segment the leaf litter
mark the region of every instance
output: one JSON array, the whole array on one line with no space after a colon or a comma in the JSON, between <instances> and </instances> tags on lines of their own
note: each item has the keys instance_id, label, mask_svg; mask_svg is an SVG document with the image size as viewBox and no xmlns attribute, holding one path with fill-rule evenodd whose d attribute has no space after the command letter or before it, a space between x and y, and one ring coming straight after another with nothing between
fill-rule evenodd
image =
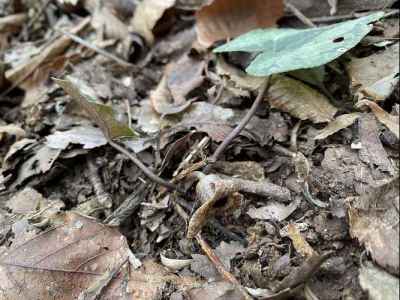
<instances>
[{"instance_id":1,"label":"leaf litter","mask_svg":"<svg viewBox=\"0 0 400 300\"><path fill-rule=\"evenodd\" d=\"M41 1L0 1L0 47L2 51L0 74L0 270L1 298L80 299L127 298L140 299L285 299L289 297L313 299L394 299L398 297L398 170L399 103L398 82L398 4L388 1L227 1L219 0L133 1L129 0Z\"/></svg>"}]
</instances>

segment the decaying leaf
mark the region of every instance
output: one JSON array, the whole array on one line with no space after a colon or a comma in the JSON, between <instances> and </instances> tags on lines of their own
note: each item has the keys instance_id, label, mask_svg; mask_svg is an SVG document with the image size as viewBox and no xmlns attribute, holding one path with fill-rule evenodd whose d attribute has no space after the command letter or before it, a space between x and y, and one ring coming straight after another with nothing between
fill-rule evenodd
<instances>
[{"instance_id":1,"label":"decaying leaf","mask_svg":"<svg viewBox=\"0 0 400 300\"><path fill-rule=\"evenodd\" d=\"M150 97L151 102L156 112L163 116L178 113L188 108L194 99L188 100L185 98L191 91L201 85L204 79L202 74L206 62L192 58L188 55L184 55L176 62L171 63L166 67L164 75L157 87L151 94Z\"/></svg>"},{"instance_id":2,"label":"decaying leaf","mask_svg":"<svg viewBox=\"0 0 400 300\"><path fill-rule=\"evenodd\" d=\"M154 43L154 36L152 31L154 27L158 21L163 15L166 10L170 8L175 4L175 0L148 0L139 2L136 7L134 15L132 19L129 27L130 31L137 33L143 37L150 46Z\"/></svg>"},{"instance_id":3,"label":"decaying leaf","mask_svg":"<svg viewBox=\"0 0 400 300\"><path fill-rule=\"evenodd\" d=\"M374 300L381 300L385 299L390 300L394 300L399 299L400 295L400 283L399 278L389 274L381 269L371 264L366 264L368 265L360 267L359 277L359 281L361 286L364 290L368 292L369 299Z\"/></svg>"},{"instance_id":4,"label":"decaying leaf","mask_svg":"<svg viewBox=\"0 0 400 300\"><path fill-rule=\"evenodd\" d=\"M317 254L316 253L315 251L309 244L301 234L300 232L294 224L289 224L287 227L288 233L288 237L292 240L294 248L295 248L297 252L299 252L302 256L307 257L311 257Z\"/></svg>"},{"instance_id":5,"label":"decaying leaf","mask_svg":"<svg viewBox=\"0 0 400 300\"><path fill-rule=\"evenodd\" d=\"M187 292L191 300L221 300L225 299L236 300L245 300L245 299L242 293L236 289L234 285L228 282L224 281L218 281L212 282L206 284L201 287L196 288L192 289Z\"/></svg>"},{"instance_id":6,"label":"decaying leaf","mask_svg":"<svg viewBox=\"0 0 400 300\"><path fill-rule=\"evenodd\" d=\"M300 202L295 200L288 205L287 206L281 203L277 202L270 202L265 206L257 208L251 208L246 212L250 217L254 219L269 220L274 220L279 222L284 220L290 216L297 208Z\"/></svg>"},{"instance_id":7,"label":"decaying leaf","mask_svg":"<svg viewBox=\"0 0 400 300\"><path fill-rule=\"evenodd\" d=\"M365 105L369 107L374 114L377 119L383 124L392 132L396 135L397 138L399 138L399 116L392 115L383 110L381 107L374 102L366 100L363 100L357 103L357 107L359 107Z\"/></svg>"},{"instance_id":8,"label":"decaying leaf","mask_svg":"<svg viewBox=\"0 0 400 300\"><path fill-rule=\"evenodd\" d=\"M96 99L93 95L92 89L83 82L76 78L67 75L66 80L56 79L52 79L65 90L65 92L69 94L89 116L94 123L99 126L106 138L113 139L123 137L133 137L137 134L126 125L116 120L114 114L112 107L102 104L96 102Z\"/></svg>"},{"instance_id":9,"label":"decaying leaf","mask_svg":"<svg viewBox=\"0 0 400 300\"><path fill-rule=\"evenodd\" d=\"M202 7L196 14L198 40L203 46L208 47L217 41L232 38L249 31L258 28L272 27L276 25L277 20L283 16L283 0L213 0L210 4Z\"/></svg>"},{"instance_id":10,"label":"decaying leaf","mask_svg":"<svg viewBox=\"0 0 400 300\"><path fill-rule=\"evenodd\" d=\"M128 297L129 293L124 284L124 278L128 273L129 268L121 263L128 263L129 257L134 255L130 252L126 239L117 230L98 223L94 220L72 213L67 213L54 220L55 224L53 228L25 242L23 236L16 237L15 244L0 257L0 285L2 293L5 299L48 299L56 297L58 299L78 299L79 295L100 283L99 279L112 269L119 267L117 271L100 290L103 297L111 297L116 294ZM24 288L19 288L22 284Z\"/></svg>"},{"instance_id":11,"label":"decaying leaf","mask_svg":"<svg viewBox=\"0 0 400 300\"><path fill-rule=\"evenodd\" d=\"M375 53L370 56L362 58L353 58L352 60L347 66L348 71L351 78L352 84L361 99L366 97L375 101L382 101L389 97L394 90L398 86L399 78L399 43L395 43L395 44L377 53Z\"/></svg>"},{"instance_id":12,"label":"decaying leaf","mask_svg":"<svg viewBox=\"0 0 400 300\"><path fill-rule=\"evenodd\" d=\"M337 117L332 121L324 128L320 130L316 136L313 138L317 140L324 139L333 134L341 130L350 126L360 117L360 113L351 113L347 114L344 114Z\"/></svg>"},{"instance_id":13,"label":"decaying leaf","mask_svg":"<svg viewBox=\"0 0 400 300\"><path fill-rule=\"evenodd\" d=\"M23 86L23 84L26 79L34 74L35 70L40 67L43 63L48 62L64 53L68 46L69 47L72 42L71 38L64 36L62 36L57 39L49 44L45 45L38 54L9 70L5 72L5 77L16 86ZM85 18L73 28L71 29L71 33L75 34L79 32L85 28L89 24L90 18Z\"/></svg>"},{"instance_id":14,"label":"decaying leaf","mask_svg":"<svg viewBox=\"0 0 400 300\"><path fill-rule=\"evenodd\" d=\"M370 114L363 114L360 118L359 124L360 138L361 143L362 147L359 151L359 156L361 160L368 164L371 168L376 179L383 179L386 177L384 173L392 175L394 174L394 169L392 163L389 158L387 153L379 137L379 131L377 121L373 114L369 113Z\"/></svg>"},{"instance_id":15,"label":"decaying leaf","mask_svg":"<svg viewBox=\"0 0 400 300\"><path fill-rule=\"evenodd\" d=\"M371 189L366 193L350 203L348 212L349 216L350 234L358 239L363 244L370 253L375 262L388 271L398 276L399 274L399 189L398 182L399 178L397 177L384 184Z\"/></svg>"},{"instance_id":16,"label":"decaying leaf","mask_svg":"<svg viewBox=\"0 0 400 300\"><path fill-rule=\"evenodd\" d=\"M245 71L251 75L258 76L267 76L273 74L281 73L299 69L311 68L323 65L337 58L352 48L360 42L364 36L372 30L372 23L383 17L384 13L380 12L365 17L324 27L303 30L289 29L258 29L245 34L226 44L215 49L214 52L231 52L235 51L254 52L262 52L251 63Z\"/></svg>"}]
</instances>

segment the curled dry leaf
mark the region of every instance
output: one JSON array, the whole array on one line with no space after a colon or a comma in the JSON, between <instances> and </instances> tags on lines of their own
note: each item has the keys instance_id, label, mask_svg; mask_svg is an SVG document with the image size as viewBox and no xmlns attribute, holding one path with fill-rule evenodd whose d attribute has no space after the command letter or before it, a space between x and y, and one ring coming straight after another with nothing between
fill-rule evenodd
<instances>
[{"instance_id":1,"label":"curled dry leaf","mask_svg":"<svg viewBox=\"0 0 400 300\"><path fill-rule=\"evenodd\" d=\"M186 100L186 96L194 89L200 86L204 79L202 73L205 66L205 61L192 58L188 55L184 55L176 62L169 64L166 68L164 75L156 89L151 93L150 98L152 104L155 111L161 115L167 115L179 113L188 108L193 100Z\"/></svg>"},{"instance_id":2,"label":"curled dry leaf","mask_svg":"<svg viewBox=\"0 0 400 300\"><path fill-rule=\"evenodd\" d=\"M15 14L6 16L0 18L0 33L10 34L14 33L18 33L23 25L26 21L28 17L27 14L23 13L18 13L20 14Z\"/></svg>"},{"instance_id":3,"label":"curled dry leaf","mask_svg":"<svg viewBox=\"0 0 400 300\"><path fill-rule=\"evenodd\" d=\"M93 90L83 82L76 78L67 75L66 80L64 80L53 78L54 81L63 88L65 92L71 96L88 115L91 120L100 128L107 139L113 139L123 137L132 137L136 135L135 132L126 125L116 120L112 107L100 103L96 103L96 99L93 95Z\"/></svg>"},{"instance_id":4,"label":"curled dry leaf","mask_svg":"<svg viewBox=\"0 0 400 300\"><path fill-rule=\"evenodd\" d=\"M207 47L211 46L214 42L235 37L253 29L275 26L278 19L283 16L283 0L214 0L209 5L204 6L196 13L198 40L203 46Z\"/></svg>"},{"instance_id":5,"label":"curled dry leaf","mask_svg":"<svg viewBox=\"0 0 400 300\"><path fill-rule=\"evenodd\" d=\"M0 285L4 299L46 299L55 298L64 300L77 299L81 293L88 292L95 287L101 285L99 289L103 297L107 298L117 294L131 297L126 289L124 277L128 275L129 269L125 264L132 255L126 240L116 229L98 223L94 220L74 213L61 214L58 219L53 220L56 225L52 228L26 241L23 236L17 236L14 246L9 249L1 256L0 271ZM113 276L104 283L104 276L111 270L118 269ZM22 284L24 288L18 288Z\"/></svg>"},{"instance_id":6,"label":"curled dry leaf","mask_svg":"<svg viewBox=\"0 0 400 300\"><path fill-rule=\"evenodd\" d=\"M344 114L337 117L332 121L324 128L320 130L316 136L313 138L316 140L324 139L333 134L341 130L350 126L360 117L360 113L351 113L349 114Z\"/></svg>"},{"instance_id":7,"label":"curled dry leaf","mask_svg":"<svg viewBox=\"0 0 400 300\"><path fill-rule=\"evenodd\" d=\"M154 43L154 36L152 31L155 26L160 18L162 17L166 10L174 6L176 0L148 0L139 2L136 7L135 12L128 30L137 33L143 37L150 46Z\"/></svg>"},{"instance_id":8,"label":"curled dry leaf","mask_svg":"<svg viewBox=\"0 0 400 300\"><path fill-rule=\"evenodd\" d=\"M205 175L200 172L195 172L191 175L199 180L196 186L196 196L202 204L195 212L189 222L187 237L192 239L201 229L208 218L217 211L224 212L237 207L241 200L242 195L238 192L250 193L265 197L270 197L280 201L290 201L290 192L286 188L278 186L269 182L252 181L231 177L221 177L215 174ZM228 199L227 204L217 209L214 206L217 202L227 197Z\"/></svg>"},{"instance_id":9,"label":"curled dry leaf","mask_svg":"<svg viewBox=\"0 0 400 300\"><path fill-rule=\"evenodd\" d=\"M178 270L190 265L192 263L192 259L173 259L169 258L162 254L160 254L161 263L166 267L172 270Z\"/></svg>"},{"instance_id":10,"label":"curled dry leaf","mask_svg":"<svg viewBox=\"0 0 400 300\"><path fill-rule=\"evenodd\" d=\"M357 103L355 106L360 107L364 105L368 106L372 111L377 119L386 126L389 130L395 134L398 139L399 137L399 116L392 115L388 113L384 110L378 105L374 102L367 100L362 100Z\"/></svg>"},{"instance_id":11,"label":"curled dry leaf","mask_svg":"<svg viewBox=\"0 0 400 300\"><path fill-rule=\"evenodd\" d=\"M363 244L370 253L374 261L391 273L399 276L400 273L399 264L399 187L398 182L399 178L397 177L384 184L371 189L363 195L349 203L349 208L348 212L349 218L350 232L351 236L355 237Z\"/></svg>"}]
</instances>

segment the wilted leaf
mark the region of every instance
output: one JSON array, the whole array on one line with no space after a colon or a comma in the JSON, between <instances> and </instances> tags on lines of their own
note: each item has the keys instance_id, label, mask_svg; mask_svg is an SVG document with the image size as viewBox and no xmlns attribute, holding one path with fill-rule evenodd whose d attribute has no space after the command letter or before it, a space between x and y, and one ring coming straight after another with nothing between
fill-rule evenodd
<instances>
[{"instance_id":1,"label":"wilted leaf","mask_svg":"<svg viewBox=\"0 0 400 300\"><path fill-rule=\"evenodd\" d=\"M400 295L400 285L399 278L391 275L381 269L376 267L371 264L366 264L368 265L360 267L359 276L359 281L362 289L368 292L369 298L371 300L395 300L399 299Z\"/></svg>"},{"instance_id":2,"label":"wilted leaf","mask_svg":"<svg viewBox=\"0 0 400 300\"><path fill-rule=\"evenodd\" d=\"M332 121L323 129L322 128L314 138L315 139L317 140L324 139L333 134L341 130L350 126L360 117L360 113L352 113L348 114L344 114L337 117Z\"/></svg>"},{"instance_id":3,"label":"wilted leaf","mask_svg":"<svg viewBox=\"0 0 400 300\"><path fill-rule=\"evenodd\" d=\"M255 52L261 52L246 69L249 74L257 76L265 76L300 69L317 67L327 63L337 58L352 48L360 42L364 36L370 32L372 28L372 23L383 17L384 13L380 12L361 18L325 27L301 30L291 29L269 29L265 30L259 29L255 30L243 35L228 43L215 49L214 52L230 52L234 51Z\"/></svg>"},{"instance_id":4,"label":"wilted leaf","mask_svg":"<svg viewBox=\"0 0 400 300\"><path fill-rule=\"evenodd\" d=\"M114 114L112 107L102 104L97 103L90 87L78 79L67 75L66 80L56 79L52 79L60 86L76 101L89 116L94 123L99 126L106 138L114 139L121 137L132 137L136 135L135 132L126 125L116 120Z\"/></svg>"},{"instance_id":5,"label":"wilted leaf","mask_svg":"<svg viewBox=\"0 0 400 300\"><path fill-rule=\"evenodd\" d=\"M357 103L357 107L364 106L362 105L367 105L372 111L377 119L386 126L389 130L395 134L398 139L399 137L399 116L392 115L383 110L381 107L374 102L366 100L363 100Z\"/></svg>"},{"instance_id":6,"label":"wilted leaf","mask_svg":"<svg viewBox=\"0 0 400 300\"><path fill-rule=\"evenodd\" d=\"M375 101L382 101L389 97L394 90L398 86L399 78L399 43L396 43L384 50L363 58L353 58L352 60L347 66L348 71L351 78L353 87L355 87L358 93L360 98L365 98L363 97L371 98Z\"/></svg>"},{"instance_id":7,"label":"wilted leaf","mask_svg":"<svg viewBox=\"0 0 400 300\"><path fill-rule=\"evenodd\" d=\"M175 0L145 0L147 1L142 1L137 4L134 15L131 21L130 28L129 26L130 31L136 32L144 38L149 45L153 44L154 40L153 32L152 31L155 26L157 22L163 15L166 10L170 8L175 4Z\"/></svg>"},{"instance_id":8,"label":"wilted leaf","mask_svg":"<svg viewBox=\"0 0 400 300\"><path fill-rule=\"evenodd\" d=\"M198 40L203 46L208 47L217 41L235 37L251 30L258 28L262 28L275 26L278 19L283 16L283 0L214 0L208 5L201 8L196 15Z\"/></svg>"},{"instance_id":9,"label":"wilted leaf","mask_svg":"<svg viewBox=\"0 0 400 300\"><path fill-rule=\"evenodd\" d=\"M1 256L0 267L0 285L4 299L49 299L54 298L66 300L78 299L79 295L97 284L99 280L112 269L119 268L115 278L111 277L101 291L103 297L107 298L117 294L128 296L124 282L124 278L128 273L129 268L122 263L127 262L132 254L125 238L114 228L107 227L91 219L72 213L68 213L55 220L56 224L54 228L25 241L23 236L18 236L13 247ZM24 288L19 288L22 284Z\"/></svg>"},{"instance_id":10,"label":"wilted leaf","mask_svg":"<svg viewBox=\"0 0 400 300\"><path fill-rule=\"evenodd\" d=\"M349 215L350 234L355 237L363 244L370 253L375 262L388 271L398 276L399 274L399 187L398 183L399 177L375 188L371 188L368 192L356 199L351 203L348 211Z\"/></svg>"}]
</instances>

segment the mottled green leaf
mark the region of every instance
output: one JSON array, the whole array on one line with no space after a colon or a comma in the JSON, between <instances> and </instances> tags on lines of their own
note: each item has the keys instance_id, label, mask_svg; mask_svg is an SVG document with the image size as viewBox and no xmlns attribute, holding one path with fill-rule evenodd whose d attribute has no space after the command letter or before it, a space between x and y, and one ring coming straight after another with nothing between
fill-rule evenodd
<instances>
[{"instance_id":1,"label":"mottled green leaf","mask_svg":"<svg viewBox=\"0 0 400 300\"><path fill-rule=\"evenodd\" d=\"M112 107L98 103L90 91L90 88L84 83L78 79L67 75L66 80L64 80L53 78L54 81L63 88L65 92L69 94L89 116L92 121L99 127L107 138L113 139L123 137L131 137L136 136L136 133L126 125L116 120L114 114Z\"/></svg>"},{"instance_id":2,"label":"mottled green leaf","mask_svg":"<svg viewBox=\"0 0 400 300\"><path fill-rule=\"evenodd\" d=\"M245 34L237 38L230 42L215 49L214 52L230 52L234 51L255 52L261 52L251 63L246 70L247 73L257 76L265 76L300 69L317 67L327 63L337 58L352 48L360 42L364 36L370 32L373 26L371 23L377 21L385 15L382 11L365 17L324 27L301 30L293 29L258 29Z\"/></svg>"}]
</instances>

